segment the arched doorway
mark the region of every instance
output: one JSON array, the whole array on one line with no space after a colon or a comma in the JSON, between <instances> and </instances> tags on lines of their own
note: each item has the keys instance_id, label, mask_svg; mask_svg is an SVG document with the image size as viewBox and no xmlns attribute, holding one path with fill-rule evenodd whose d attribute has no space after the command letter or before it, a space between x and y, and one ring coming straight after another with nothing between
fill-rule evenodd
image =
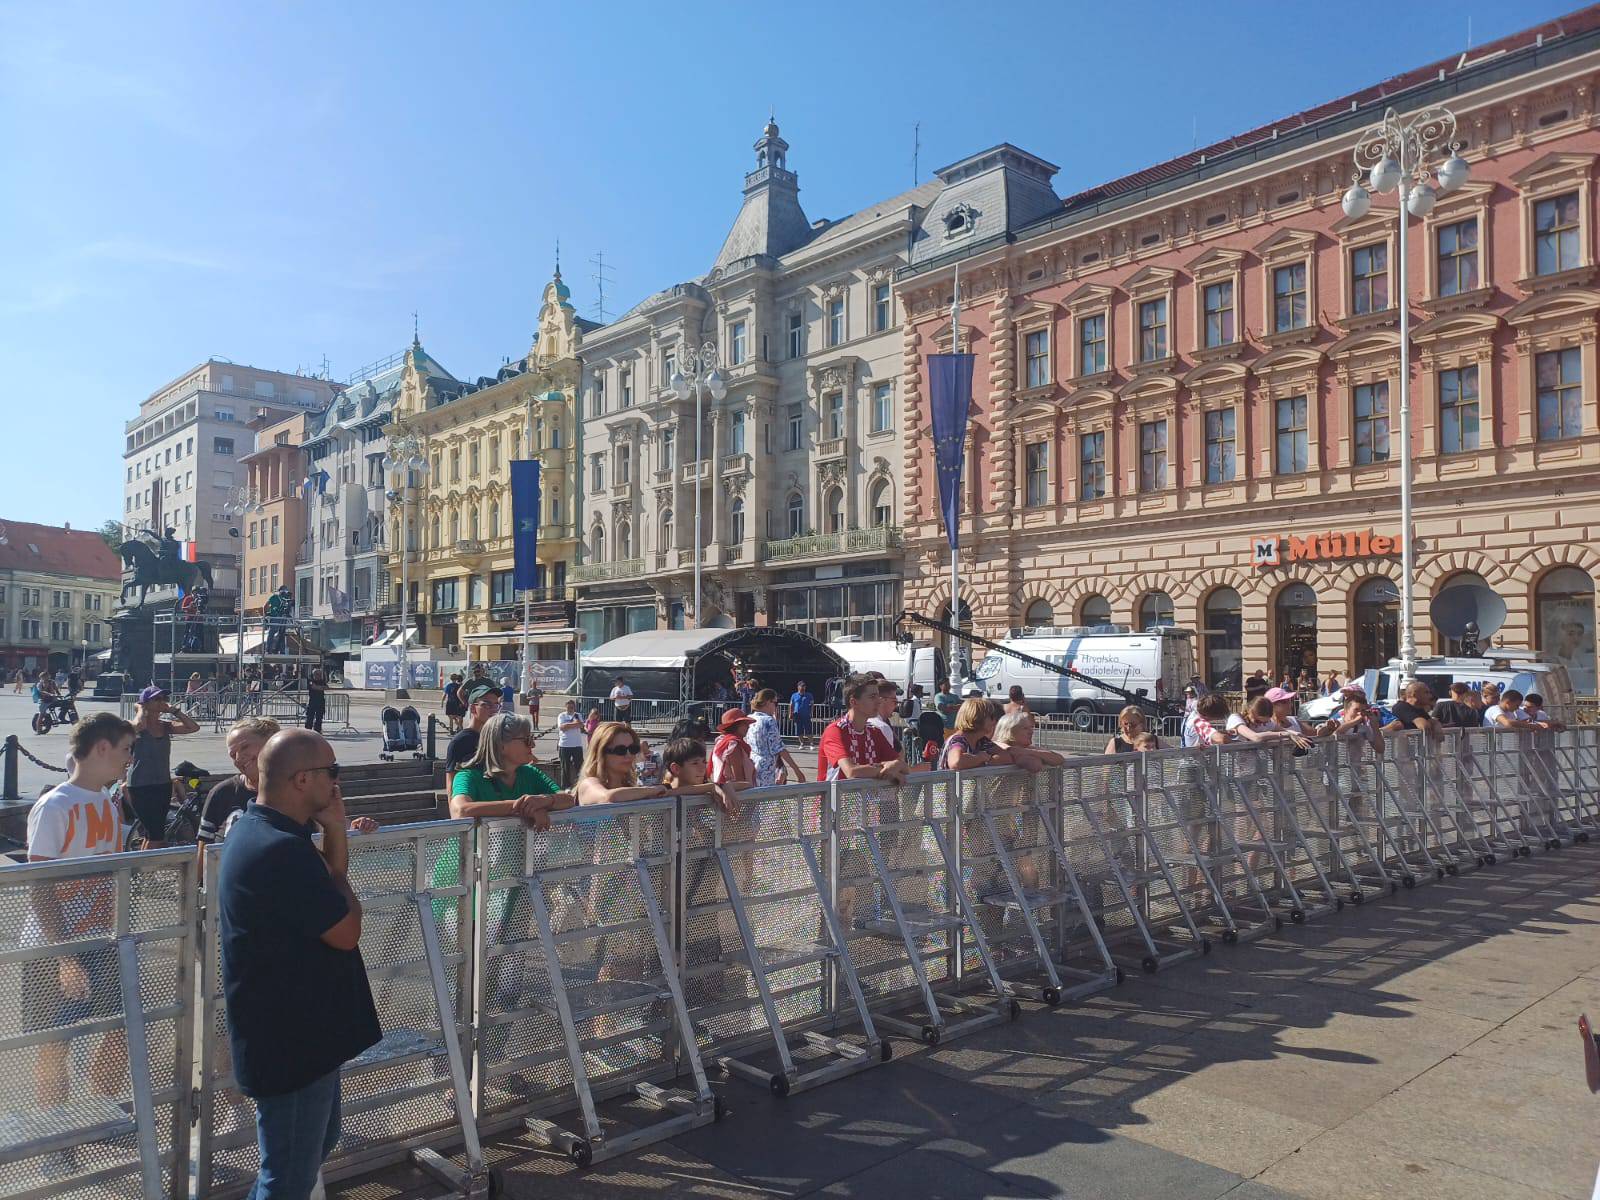
<instances>
[{"instance_id":1,"label":"arched doorway","mask_svg":"<svg viewBox=\"0 0 1600 1200\"><path fill-rule=\"evenodd\" d=\"M1142 631L1158 626L1171 626L1175 624L1173 602L1165 592L1154 591L1144 595L1139 607L1137 628Z\"/></svg>"},{"instance_id":2,"label":"arched doorway","mask_svg":"<svg viewBox=\"0 0 1600 1200\"><path fill-rule=\"evenodd\" d=\"M1242 602L1238 592L1230 586L1216 587L1206 598L1203 616L1203 662L1204 680L1211 687L1234 692L1242 688Z\"/></svg>"},{"instance_id":3,"label":"arched doorway","mask_svg":"<svg viewBox=\"0 0 1600 1200\"><path fill-rule=\"evenodd\" d=\"M1398 655L1399 591L1392 581L1382 578L1371 578L1359 585L1355 592L1353 618L1355 641L1354 673L1359 674L1369 668L1380 669Z\"/></svg>"},{"instance_id":4,"label":"arched doorway","mask_svg":"<svg viewBox=\"0 0 1600 1200\"><path fill-rule=\"evenodd\" d=\"M1540 579L1536 593L1536 648L1552 661L1566 666L1575 693L1581 696L1595 696L1597 685L1596 658L1596 635L1594 613L1595 596L1593 580L1584 570L1563 565L1550 571Z\"/></svg>"},{"instance_id":5,"label":"arched doorway","mask_svg":"<svg viewBox=\"0 0 1600 1200\"><path fill-rule=\"evenodd\" d=\"M1092 594L1084 598L1080 605L1080 625L1090 628L1111 625L1111 606L1105 597L1097 594Z\"/></svg>"},{"instance_id":6,"label":"arched doorway","mask_svg":"<svg viewBox=\"0 0 1600 1200\"><path fill-rule=\"evenodd\" d=\"M1275 651L1273 658L1275 677L1290 675L1297 677L1308 668L1314 676L1317 671L1317 637L1316 594L1310 586L1300 581L1289 584L1280 591L1274 605Z\"/></svg>"}]
</instances>

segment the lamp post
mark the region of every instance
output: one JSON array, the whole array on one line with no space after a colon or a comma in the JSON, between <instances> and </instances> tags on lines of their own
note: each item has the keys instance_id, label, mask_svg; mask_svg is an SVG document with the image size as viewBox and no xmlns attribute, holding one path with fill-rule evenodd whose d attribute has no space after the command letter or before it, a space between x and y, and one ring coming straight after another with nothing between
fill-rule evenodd
<instances>
[{"instance_id":1,"label":"lamp post","mask_svg":"<svg viewBox=\"0 0 1600 1200\"><path fill-rule=\"evenodd\" d=\"M695 483L693 512L694 534L694 554L693 567L695 628L703 628L701 579L702 553L701 501L703 461L702 442L702 404L704 394L709 393L713 402L720 402L727 394L726 384L717 364L717 347L714 341L708 339L696 350L683 341L677 347L677 364L669 384L679 400L688 400L692 394L695 400Z\"/></svg>"},{"instance_id":2,"label":"lamp post","mask_svg":"<svg viewBox=\"0 0 1600 1200\"><path fill-rule=\"evenodd\" d=\"M1408 216L1427 217L1439 197L1466 182L1471 168L1459 154L1459 143L1455 141L1456 118L1449 109L1438 107L1422 111L1404 122L1391 107L1382 121L1362 135L1354 150L1355 178L1341 200L1344 211L1351 219L1363 218L1371 208L1371 192L1387 193L1398 189L1398 276L1400 491L1402 550L1400 632L1400 657L1402 684L1416 678L1416 645L1414 623L1415 554L1412 491L1413 474L1411 434L1409 308L1407 241ZM1429 160L1449 152L1435 170L1429 166ZM1367 174L1368 188L1361 185L1362 172Z\"/></svg>"},{"instance_id":3,"label":"lamp post","mask_svg":"<svg viewBox=\"0 0 1600 1200\"><path fill-rule=\"evenodd\" d=\"M400 634L396 657L398 669L397 688L403 691L408 687L409 663L409 600L408 577L409 549L409 494L415 486L412 481L414 474L426 478L428 467L424 453L424 442L415 432L397 431L390 434L384 459L385 466L395 477L395 485L386 491L386 500L400 505L402 518L400 541L401 567L400 612Z\"/></svg>"},{"instance_id":4,"label":"lamp post","mask_svg":"<svg viewBox=\"0 0 1600 1200\"><path fill-rule=\"evenodd\" d=\"M244 698L243 686L245 627L245 588L244 545L243 532L238 529L231 529L230 533L240 541L239 572L236 607L237 617L236 673L235 684L240 689L239 700L241 715ZM263 497L253 486L243 485L231 490L224 504L224 513L231 518L242 518L261 513L264 509Z\"/></svg>"}]
</instances>

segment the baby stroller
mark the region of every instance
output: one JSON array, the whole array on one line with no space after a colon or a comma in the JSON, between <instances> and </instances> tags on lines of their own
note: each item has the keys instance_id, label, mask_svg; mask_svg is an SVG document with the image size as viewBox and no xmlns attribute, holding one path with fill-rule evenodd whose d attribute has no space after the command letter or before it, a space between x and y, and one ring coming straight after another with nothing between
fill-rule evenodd
<instances>
[{"instance_id":1,"label":"baby stroller","mask_svg":"<svg viewBox=\"0 0 1600 1200\"><path fill-rule=\"evenodd\" d=\"M421 749L420 714L414 706L409 705L402 709L387 705L380 713L385 733L379 757L384 761L394 761L397 754L410 753L415 757L423 757Z\"/></svg>"}]
</instances>

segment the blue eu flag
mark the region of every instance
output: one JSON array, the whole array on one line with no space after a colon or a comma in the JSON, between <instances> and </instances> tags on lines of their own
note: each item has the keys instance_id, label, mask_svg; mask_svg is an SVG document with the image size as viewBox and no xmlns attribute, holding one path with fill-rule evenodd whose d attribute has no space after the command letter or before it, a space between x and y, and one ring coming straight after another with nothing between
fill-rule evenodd
<instances>
[{"instance_id":1,"label":"blue eu flag","mask_svg":"<svg viewBox=\"0 0 1600 1200\"><path fill-rule=\"evenodd\" d=\"M514 537L514 587L522 592L537 587L537 550L541 503L540 464L538 460L518 460L510 463Z\"/></svg>"}]
</instances>

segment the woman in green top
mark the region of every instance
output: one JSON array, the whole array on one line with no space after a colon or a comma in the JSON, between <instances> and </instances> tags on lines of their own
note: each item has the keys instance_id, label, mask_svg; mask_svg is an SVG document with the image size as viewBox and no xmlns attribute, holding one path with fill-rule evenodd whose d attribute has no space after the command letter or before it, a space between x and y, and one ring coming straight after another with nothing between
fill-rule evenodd
<instances>
[{"instance_id":1,"label":"woman in green top","mask_svg":"<svg viewBox=\"0 0 1600 1200\"><path fill-rule=\"evenodd\" d=\"M452 817L478 819L519 817L541 830L549 829L549 813L573 806L577 802L571 793L559 791L556 784L539 768L532 765L534 732L530 720L515 713L501 713L491 718L482 728L477 753L454 777L449 805Z\"/></svg>"}]
</instances>

